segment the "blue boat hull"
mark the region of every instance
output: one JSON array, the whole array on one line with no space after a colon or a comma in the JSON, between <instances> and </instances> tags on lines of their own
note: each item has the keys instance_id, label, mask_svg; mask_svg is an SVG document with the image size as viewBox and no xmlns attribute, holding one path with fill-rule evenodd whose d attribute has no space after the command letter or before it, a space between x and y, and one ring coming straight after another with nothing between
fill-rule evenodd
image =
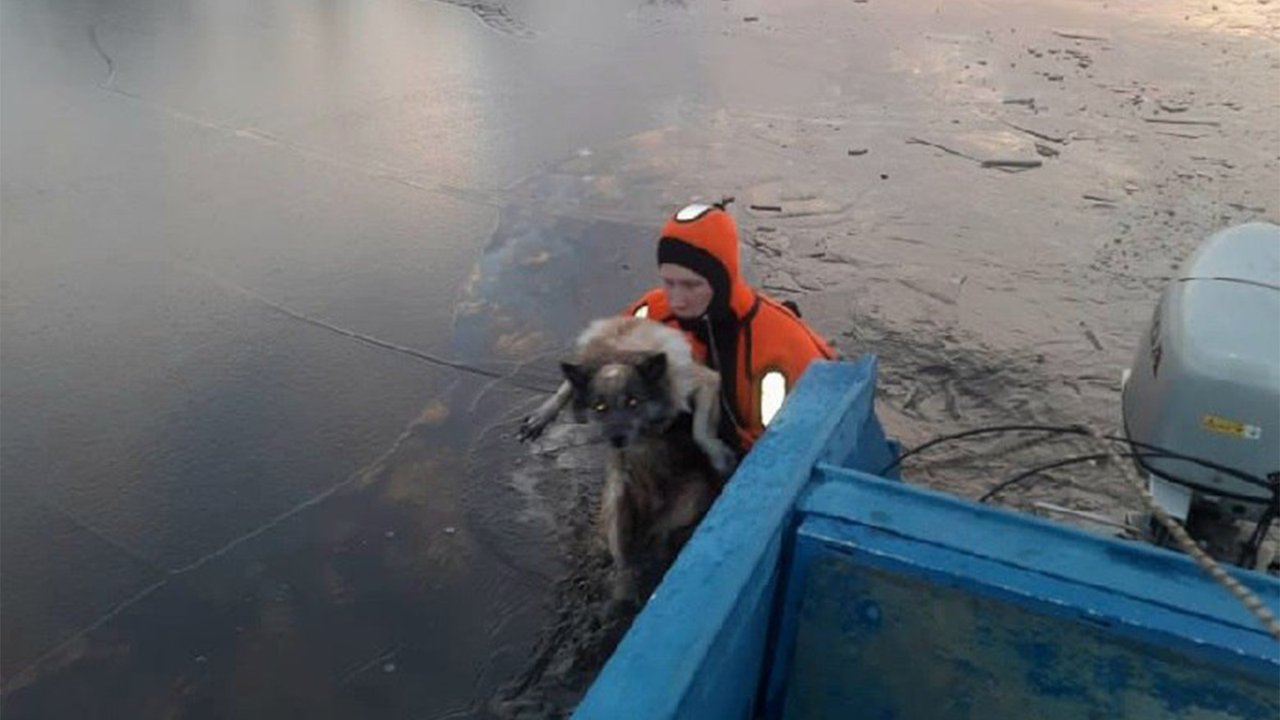
<instances>
[{"instance_id":1,"label":"blue boat hull","mask_svg":"<svg viewBox=\"0 0 1280 720\"><path fill-rule=\"evenodd\" d=\"M877 720L992 718L1280 718L1280 647L1236 600L1180 554L1094 535L875 476L897 452L873 414L875 358L814 365L724 492L580 704L575 718L873 718ZM1240 571L1236 576L1280 613L1280 584L1268 576Z\"/></svg>"}]
</instances>

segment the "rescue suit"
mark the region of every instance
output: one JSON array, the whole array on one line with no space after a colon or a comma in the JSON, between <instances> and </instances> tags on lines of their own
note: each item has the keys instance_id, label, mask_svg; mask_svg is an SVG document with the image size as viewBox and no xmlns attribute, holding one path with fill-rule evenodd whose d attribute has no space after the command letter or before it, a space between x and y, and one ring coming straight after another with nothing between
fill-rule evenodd
<instances>
[{"instance_id":1,"label":"rescue suit","mask_svg":"<svg viewBox=\"0 0 1280 720\"><path fill-rule=\"evenodd\" d=\"M648 291L627 310L631 313L681 329L689 340L697 360L721 373L722 404L721 437L744 453L751 448L811 361L836 357L831 347L801 320L797 311L747 286L740 273L737 225L722 205L693 205L683 208L664 225L658 245L658 264L672 263L696 272L708 281L715 292L709 308L700 319L676 318L661 287Z\"/></svg>"}]
</instances>

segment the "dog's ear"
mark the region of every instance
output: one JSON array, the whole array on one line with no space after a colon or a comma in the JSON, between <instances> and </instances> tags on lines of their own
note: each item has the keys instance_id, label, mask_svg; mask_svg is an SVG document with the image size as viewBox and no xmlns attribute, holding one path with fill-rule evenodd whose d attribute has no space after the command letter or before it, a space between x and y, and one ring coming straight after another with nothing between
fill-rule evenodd
<instances>
[{"instance_id":1,"label":"dog's ear","mask_svg":"<svg viewBox=\"0 0 1280 720\"><path fill-rule=\"evenodd\" d=\"M564 375L576 391L584 390L589 384L591 377L590 371L582 365L566 361L561 362L561 368Z\"/></svg>"},{"instance_id":2,"label":"dog's ear","mask_svg":"<svg viewBox=\"0 0 1280 720\"><path fill-rule=\"evenodd\" d=\"M666 374L668 366L668 359L665 353L658 352L647 356L637 364L637 371L641 378L647 383L652 384L657 382L664 378Z\"/></svg>"}]
</instances>

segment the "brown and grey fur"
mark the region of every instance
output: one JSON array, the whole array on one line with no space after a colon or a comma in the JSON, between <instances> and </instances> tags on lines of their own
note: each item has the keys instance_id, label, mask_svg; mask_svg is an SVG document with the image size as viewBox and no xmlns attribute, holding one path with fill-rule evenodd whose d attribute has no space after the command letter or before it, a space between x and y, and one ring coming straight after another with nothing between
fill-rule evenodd
<instances>
[{"instance_id":1,"label":"brown and grey fur","mask_svg":"<svg viewBox=\"0 0 1280 720\"><path fill-rule=\"evenodd\" d=\"M615 597L632 600L641 562L653 561L666 565L709 507L737 460L734 452L715 435L719 419L719 374L693 361L687 341L679 331L649 320L625 317L597 320L580 336L572 359L561 364L566 380L558 392L546 401L521 427L521 439L535 438L565 405L572 404L576 417L597 425L610 445L598 524L616 571Z\"/></svg>"}]
</instances>

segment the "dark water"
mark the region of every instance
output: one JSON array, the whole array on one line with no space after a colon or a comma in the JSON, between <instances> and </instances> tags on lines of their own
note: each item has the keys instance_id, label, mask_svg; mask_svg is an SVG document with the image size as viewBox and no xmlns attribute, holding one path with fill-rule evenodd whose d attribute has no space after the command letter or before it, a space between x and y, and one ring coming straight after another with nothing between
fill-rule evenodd
<instances>
[{"instance_id":1,"label":"dark water","mask_svg":"<svg viewBox=\"0 0 1280 720\"><path fill-rule=\"evenodd\" d=\"M542 172L580 149L650 128L700 82L678 37L658 43L625 30L630 6L571 3L465 7L443 3L97 2L55 4L5 0L0 6L3 336L0 345L0 600L4 717L316 717L465 715L526 661L559 569L553 529L509 479L524 456L509 437L510 424L541 388L554 384L554 353L591 316L614 311L646 283L652 228L548 211L537 198L553 194L560 209L576 190ZM432 363L426 354L461 360L485 371L474 375Z\"/></svg>"},{"instance_id":2,"label":"dark water","mask_svg":"<svg viewBox=\"0 0 1280 720\"><path fill-rule=\"evenodd\" d=\"M550 588L561 572L553 512L543 512L510 482L513 468L525 462L510 437L512 423L534 395L518 385L545 386L555 383L550 359L521 364L492 359L503 338L537 327L537 316L547 309L586 319L578 292L619 306L639 278L620 266L648 256L648 230L639 227L550 217L511 208L485 252L460 306L484 309L458 318L450 343L452 357L477 361L477 367L497 369L511 381L463 376L426 401L423 413L381 458L267 524L261 531L186 567L165 573L141 596L57 653L6 695L6 712L19 716L123 716L254 717L469 714L481 708L486 696L524 667L537 630L546 621ZM617 275L583 275L584 267L617 269Z\"/></svg>"}]
</instances>

